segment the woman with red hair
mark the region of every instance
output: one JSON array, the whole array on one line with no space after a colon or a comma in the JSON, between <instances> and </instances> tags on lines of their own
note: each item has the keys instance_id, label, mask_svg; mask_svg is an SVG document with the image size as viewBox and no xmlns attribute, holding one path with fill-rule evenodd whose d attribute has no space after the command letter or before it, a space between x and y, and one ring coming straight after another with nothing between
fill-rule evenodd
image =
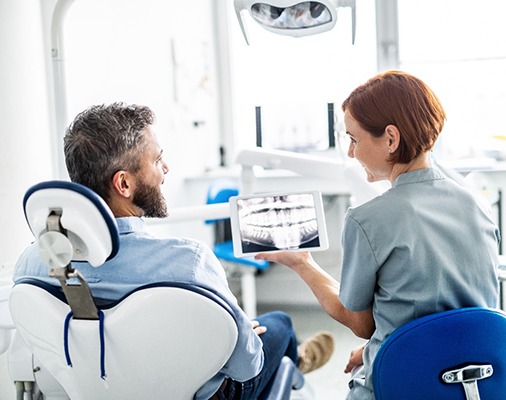
<instances>
[{"instance_id":1,"label":"woman with red hair","mask_svg":"<svg viewBox=\"0 0 506 400\"><path fill-rule=\"evenodd\" d=\"M340 282L325 272L308 253L287 252L271 254L263 253L256 257L286 265L295 271L311 288L321 305L334 319L348 327L358 336L369 340L365 346L352 354L346 371L353 371L348 399L374 399L371 377L372 366L377 350L388 335L401 325L422 316L446 310L474 306L495 308L498 303L498 284L497 277L499 232L489 213L475 195L447 177L432 164L430 154L445 122L445 111L433 91L419 79L402 71L387 71L376 76L354 90L342 104L347 134L350 139L348 154L362 165L370 182L388 180L392 187L380 196L347 211L342 236L343 258Z\"/></svg>"}]
</instances>

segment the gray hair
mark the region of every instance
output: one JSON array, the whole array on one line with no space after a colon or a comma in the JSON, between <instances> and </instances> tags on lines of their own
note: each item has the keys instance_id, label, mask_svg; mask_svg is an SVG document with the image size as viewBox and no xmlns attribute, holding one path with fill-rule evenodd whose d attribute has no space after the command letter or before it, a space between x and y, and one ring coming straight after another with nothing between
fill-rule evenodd
<instances>
[{"instance_id":1,"label":"gray hair","mask_svg":"<svg viewBox=\"0 0 506 400\"><path fill-rule=\"evenodd\" d=\"M125 170L136 174L140 169L141 154L144 149L144 132L146 128L154 123L154 114L147 106L129 105L120 102L107 105L101 105L93 106L78 114L66 131L64 139L64 149L66 166L71 180L84 185L93 190L107 201L109 194L111 179L118 170Z\"/></svg>"}]
</instances>

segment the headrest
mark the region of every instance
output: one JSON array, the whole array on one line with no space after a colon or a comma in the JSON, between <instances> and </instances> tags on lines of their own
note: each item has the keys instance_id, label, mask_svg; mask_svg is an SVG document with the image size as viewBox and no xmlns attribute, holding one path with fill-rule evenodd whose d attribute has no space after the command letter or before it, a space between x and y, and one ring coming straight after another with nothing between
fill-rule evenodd
<instances>
[{"instance_id":1,"label":"headrest","mask_svg":"<svg viewBox=\"0 0 506 400\"><path fill-rule=\"evenodd\" d=\"M23 200L23 206L27 222L39 245L39 251L42 259L52 266L64 267L71 261L86 261L96 267L115 256L119 248L119 235L116 221L110 209L101 197L87 187L76 183L64 181L49 181L39 183L28 189ZM60 224L66 231L66 236L58 232L48 231L47 224L48 216L53 213L61 215Z\"/></svg>"}]
</instances>

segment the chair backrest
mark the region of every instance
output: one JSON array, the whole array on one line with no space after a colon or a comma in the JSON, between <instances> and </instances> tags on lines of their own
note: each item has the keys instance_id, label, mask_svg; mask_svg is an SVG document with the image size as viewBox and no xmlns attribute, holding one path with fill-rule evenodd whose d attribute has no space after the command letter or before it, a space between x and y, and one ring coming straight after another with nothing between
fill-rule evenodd
<instances>
[{"instance_id":1,"label":"chair backrest","mask_svg":"<svg viewBox=\"0 0 506 400\"><path fill-rule=\"evenodd\" d=\"M40 254L50 267L61 267L57 264L67 247L63 246L57 249L60 254L57 258L50 247L60 244L60 240L51 239L46 243L42 238L56 230L48 228L48 218L53 212L61 217L58 222L64 229L65 235L70 243L72 252L67 256L73 261L86 261L96 267L102 265L107 259L111 259L117 254L119 247L119 240L118 229L113 214L103 199L90 189L82 185L72 182L54 180L39 183L29 188L25 194L23 201L23 206L27 223L39 244Z\"/></svg>"},{"instance_id":2,"label":"chair backrest","mask_svg":"<svg viewBox=\"0 0 506 400\"><path fill-rule=\"evenodd\" d=\"M477 391L482 400L498 400L506 398L506 346L503 341L506 336L506 316L502 311L482 308L463 308L426 316L405 324L392 333L381 346L374 360L372 375L374 391L376 400L417 400L438 399L451 400L478 399Z\"/></svg>"},{"instance_id":3,"label":"chair backrest","mask_svg":"<svg viewBox=\"0 0 506 400\"><path fill-rule=\"evenodd\" d=\"M68 306L54 290L36 286L31 283L19 283L13 288L10 299L11 314L18 330L26 344L40 362L58 381L72 400L93 399L192 399L196 391L222 368L232 353L237 339L237 326L228 306L217 296L202 289L183 285L157 287L149 286L137 290L112 307L103 310L103 330L100 320L69 320L68 329L65 323L70 310Z\"/></svg>"},{"instance_id":4,"label":"chair backrest","mask_svg":"<svg viewBox=\"0 0 506 400\"><path fill-rule=\"evenodd\" d=\"M78 271L72 267L71 261L85 261L97 268L117 254L119 247L119 237L118 228L112 212L103 199L87 187L76 183L64 181L47 181L35 185L28 189L23 200L23 206L27 222L38 243L39 257L48 267L48 274L58 279L64 292L75 318L82 319L98 319L98 312L93 300L88 284ZM71 278L73 283L68 284Z\"/></svg>"}]
</instances>

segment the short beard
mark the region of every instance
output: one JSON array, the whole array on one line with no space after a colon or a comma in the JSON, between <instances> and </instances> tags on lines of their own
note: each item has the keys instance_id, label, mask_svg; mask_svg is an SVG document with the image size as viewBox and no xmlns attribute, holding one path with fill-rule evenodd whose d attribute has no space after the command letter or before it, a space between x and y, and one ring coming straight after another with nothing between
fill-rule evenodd
<instances>
[{"instance_id":1,"label":"short beard","mask_svg":"<svg viewBox=\"0 0 506 400\"><path fill-rule=\"evenodd\" d=\"M152 218L164 218L168 216L166 201L158 186L148 186L141 178L137 182L137 187L133 197L133 203L138 207L143 210L145 217Z\"/></svg>"}]
</instances>

